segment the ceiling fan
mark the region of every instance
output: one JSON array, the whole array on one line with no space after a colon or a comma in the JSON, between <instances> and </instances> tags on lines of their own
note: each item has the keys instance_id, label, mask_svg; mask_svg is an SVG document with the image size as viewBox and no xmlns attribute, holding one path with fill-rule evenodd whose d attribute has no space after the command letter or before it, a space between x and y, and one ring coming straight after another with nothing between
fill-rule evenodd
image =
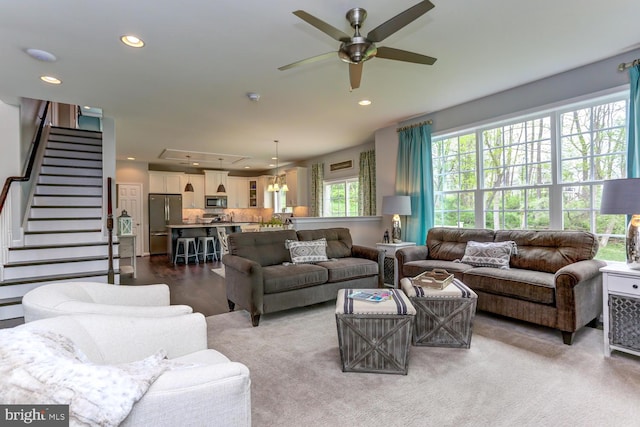
<instances>
[{"instance_id":1,"label":"ceiling fan","mask_svg":"<svg viewBox=\"0 0 640 427\"><path fill-rule=\"evenodd\" d=\"M302 10L293 11L293 14L341 43L338 53L339 58L343 61L349 63L350 89L357 89L360 85L364 62L374 57L428 65L435 64L436 58L389 47L376 47L375 43L382 41L418 18L434 7L430 1L424 0L392 18L370 31L365 38L360 35L360 29L367 16L366 10L362 8L353 8L347 12L346 18L355 31L353 37ZM337 53L333 51L299 61L277 68L281 71L327 58Z\"/></svg>"}]
</instances>

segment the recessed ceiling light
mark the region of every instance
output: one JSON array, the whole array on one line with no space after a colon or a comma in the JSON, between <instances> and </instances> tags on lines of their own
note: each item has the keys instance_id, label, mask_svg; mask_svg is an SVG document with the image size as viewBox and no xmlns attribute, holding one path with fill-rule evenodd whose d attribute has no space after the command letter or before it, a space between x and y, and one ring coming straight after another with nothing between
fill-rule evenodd
<instances>
[{"instance_id":1,"label":"recessed ceiling light","mask_svg":"<svg viewBox=\"0 0 640 427\"><path fill-rule=\"evenodd\" d=\"M250 169L252 167L248 166L243 167L246 169Z\"/></svg>"},{"instance_id":2,"label":"recessed ceiling light","mask_svg":"<svg viewBox=\"0 0 640 427\"><path fill-rule=\"evenodd\" d=\"M372 102L371 101L367 99L363 99L358 102L358 104L362 106L366 106L371 105Z\"/></svg>"},{"instance_id":3,"label":"recessed ceiling light","mask_svg":"<svg viewBox=\"0 0 640 427\"><path fill-rule=\"evenodd\" d=\"M194 166L198 166L201 165L197 162L193 162L192 165Z\"/></svg>"},{"instance_id":4,"label":"recessed ceiling light","mask_svg":"<svg viewBox=\"0 0 640 427\"><path fill-rule=\"evenodd\" d=\"M83 108L88 110L92 108L89 106L83 106Z\"/></svg>"},{"instance_id":5,"label":"recessed ceiling light","mask_svg":"<svg viewBox=\"0 0 640 427\"><path fill-rule=\"evenodd\" d=\"M131 35L122 35L120 39L125 45L136 48L140 48L144 46L145 44L143 40L135 36Z\"/></svg>"},{"instance_id":6,"label":"recessed ceiling light","mask_svg":"<svg viewBox=\"0 0 640 427\"><path fill-rule=\"evenodd\" d=\"M127 160L135 160L135 157L127 157Z\"/></svg>"},{"instance_id":7,"label":"recessed ceiling light","mask_svg":"<svg viewBox=\"0 0 640 427\"><path fill-rule=\"evenodd\" d=\"M45 82L51 84L58 85L62 83L62 81L52 76L41 76L40 79Z\"/></svg>"},{"instance_id":8,"label":"recessed ceiling light","mask_svg":"<svg viewBox=\"0 0 640 427\"><path fill-rule=\"evenodd\" d=\"M269 167L275 167L275 164L269 164Z\"/></svg>"},{"instance_id":9,"label":"recessed ceiling light","mask_svg":"<svg viewBox=\"0 0 640 427\"><path fill-rule=\"evenodd\" d=\"M57 58L52 54L46 51L38 49L34 49L30 48L31 49L26 49L25 52L30 56L35 59L46 62L53 62L57 60Z\"/></svg>"}]
</instances>

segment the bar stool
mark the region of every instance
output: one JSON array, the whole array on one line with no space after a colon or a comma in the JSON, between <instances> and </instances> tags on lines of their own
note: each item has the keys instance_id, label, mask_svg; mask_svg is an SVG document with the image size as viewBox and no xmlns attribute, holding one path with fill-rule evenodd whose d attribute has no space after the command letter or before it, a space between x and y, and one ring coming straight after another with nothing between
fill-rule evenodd
<instances>
[{"instance_id":1,"label":"bar stool","mask_svg":"<svg viewBox=\"0 0 640 427\"><path fill-rule=\"evenodd\" d=\"M197 246L195 238L191 237L181 237L177 239L174 260L174 265L177 264L178 258L182 258L187 265L188 261L191 257L195 258L196 263L198 263ZM180 253L180 249L182 246L182 253Z\"/></svg>"},{"instance_id":2,"label":"bar stool","mask_svg":"<svg viewBox=\"0 0 640 427\"><path fill-rule=\"evenodd\" d=\"M208 257L210 256L212 261L215 260L217 261L218 259L216 248L216 240L214 236L199 236L198 239L198 243L197 254L202 257L203 262L206 262Z\"/></svg>"}]
</instances>

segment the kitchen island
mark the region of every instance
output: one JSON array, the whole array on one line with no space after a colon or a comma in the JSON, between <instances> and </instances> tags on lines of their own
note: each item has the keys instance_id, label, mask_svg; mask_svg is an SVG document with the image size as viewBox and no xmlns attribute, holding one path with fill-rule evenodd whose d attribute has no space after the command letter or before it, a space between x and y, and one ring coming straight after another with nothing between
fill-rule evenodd
<instances>
[{"instance_id":1,"label":"kitchen island","mask_svg":"<svg viewBox=\"0 0 640 427\"><path fill-rule=\"evenodd\" d=\"M200 223L192 223L169 225L166 226L169 234L167 241L167 254L169 262L173 262L176 244L176 240L180 237L190 237L213 236L217 238L217 234L216 227L225 227L227 234L241 231L241 227L251 223L245 222L221 222L212 222L204 224ZM217 244L217 251L219 251L219 244Z\"/></svg>"}]
</instances>

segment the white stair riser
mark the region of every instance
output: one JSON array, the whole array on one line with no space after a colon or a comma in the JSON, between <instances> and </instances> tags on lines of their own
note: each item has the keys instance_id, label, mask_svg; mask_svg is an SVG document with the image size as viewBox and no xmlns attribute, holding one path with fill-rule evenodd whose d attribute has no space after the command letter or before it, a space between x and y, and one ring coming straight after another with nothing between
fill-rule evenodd
<instances>
[{"instance_id":1,"label":"white stair riser","mask_svg":"<svg viewBox=\"0 0 640 427\"><path fill-rule=\"evenodd\" d=\"M56 263L37 265L33 265L13 267L5 267L4 272L4 280L9 280L18 279L26 277L33 277L54 275L63 274L77 274L86 273L92 271L106 271L108 268L108 260L98 260L63 263ZM114 269L118 269L119 265L119 260L114 258Z\"/></svg>"},{"instance_id":2,"label":"white stair riser","mask_svg":"<svg viewBox=\"0 0 640 427\"><path fill-rule=\"evenodd\" d=\"M40 175L38 179L38 184L57 184L92 185L102 185L102 177L69 176L49 175Z\"/></svg>"},{"instance_id":3,"label":"white stair riser","mask_svg":"<svg viewBox=\"0 0 640 427\"><path fill-rule=\"evenodd\" d=\"M62 244L89 243L93 243L102 241L102 232L87 232L85 233L61 233L39 234L25 234L24 239L25 245L47 245Z\"/></svg>"},{"instance_id":4,"label":"white stair riser","mask_svg":"<svg viewBox=\"0 0 640 427\"><path fill-rule=\"evenodd\" d=\"M102 225L101 219L84 219L62 220L57 220L54 219L50 220L28 221L27 226L27 231L64 231L78 229L99 229Z\"/></svg>"},{"instance_id":5,"label":"white stair riser","mask_svg":"<svg viewBox=\"0 0 640 427\"><path fill-rule=\"evenodd\" d=\"M102 145L84 144L68 143L64 142L54 141L50 141L46 144L48 149L56 149L73 150L75 149L84 151L88 151L98 153L102 153Z\"/></svg>"},{"instance_id":6,"label":"white stair riser","mask_svg":"<svg viewBox=\"0 0 640 427\"><path fill-rule=\"evenodd\" d=\"M69 158L89 160L97 160L101 161L102 157L102 153L98 152L92 152L64 150L54 149L49 148L45 150L45 156L65 157Z\"/></svg>"},{"instance_id":7,"label":"white stair riser","mask_svg":"<svg viewBox=\"0 0 640 427\"><path fill-rule=\"evenodd\" d=\"M98 168L102 168L102 161L91 160L75 159L64 158L50 157L45 157L43 160L43 165L48 166L66 166L75 167Z\"/></svg>"},{"instance_id":8,"label":"white stair riser","mask_svg":"<svg viewBox=\"0 0 640 427\"><path fill-rule=\"evenodd\" d=\"M65 218L72 217L76 218L95 217L102 217L102 208L93 208L79 207L69 208L65 206L60 208L31 208L29 218Z\"/></svg>"},{"instance_id":9,"label":"white stair riser","mask_svg":"<svg viewBox=\"0 0 640 427\"><path fill-rule=\"evenodd\" d=\"M36 194L43 195L85 195L102 196L102 187L93 187L71 186L62 186L42 185L38 185L36 189Z\"/></svg>"},{"instance_id":10,"label":"white stair riser","mask_svg":"<svg viewBox=\"0 0 640 427\"><path fill-rule=\"evenodd\" d=\"M38 282L18 284L9 286L0 287L0 299L5 299L21 297L29 291L43 285L62 282L88 282L86 281L102 283L108 283L108 279L107 275L98 275L94 276L59 280L53 280ZM119 275L116 273L114 282L119 283Z\"/></svg>"},{"instance_id":11,"label":"white stair riser","mask_svg":"<svg viewBox=\"0 0 640 427\"><path fill-rule=\"evenodd\" d=\"M102 202L102 197L76 197L70 196L66 197L48 196L34 196L33 201L33 205L38 206L101 206Z\"/></svg>"},{"instance_id":12,"label":"white stair riser","mask_svg":"<svg viewBox=\"0 0 640 427\"><path fill-rule=\"evenodd\" d=\"M8 260L10 263L35 261L42 260L55 260L67 258L99 256L108 256L108 245L93 245L91 246L68 247L52 248L40 248L16 250L9 250ZM118 245L114 245L114 257L118 257Z\"/></svg>"},{"instance_id":13,"label":"white stair riser","mask_svg":"<svg viewBox=\"0 0 640 427\"><path fill-rule=\"evenodd\" d=\"M41 173L55 175L66 175L81 176L98 177L102 178L102 169L82 168L74 168L58 166L41 166Z\"/></svg>"},{"instance_id":14,"label":"white stair riser","mask_svg":"<svg viewBox=\"0 0 640 427\"><path fill-rule=\"evenodd\" d=\"M24 312L21 304L14 305L0 306L0 320L15 319L15 318L24 317Z\"/></svg>"},{"instance_id":15,"label":"white stair riser","mask_svg":"<svg viewBox=\"0 0 640 427\"><path fill-rule=\"evenodd\" d=\"M92 138L90 134L67 134L55 132L50 132L49 137L49 141L59 141L79 143L83 143L101 145L101 140L99 139Z\"/></svg>"}]
</instances>

